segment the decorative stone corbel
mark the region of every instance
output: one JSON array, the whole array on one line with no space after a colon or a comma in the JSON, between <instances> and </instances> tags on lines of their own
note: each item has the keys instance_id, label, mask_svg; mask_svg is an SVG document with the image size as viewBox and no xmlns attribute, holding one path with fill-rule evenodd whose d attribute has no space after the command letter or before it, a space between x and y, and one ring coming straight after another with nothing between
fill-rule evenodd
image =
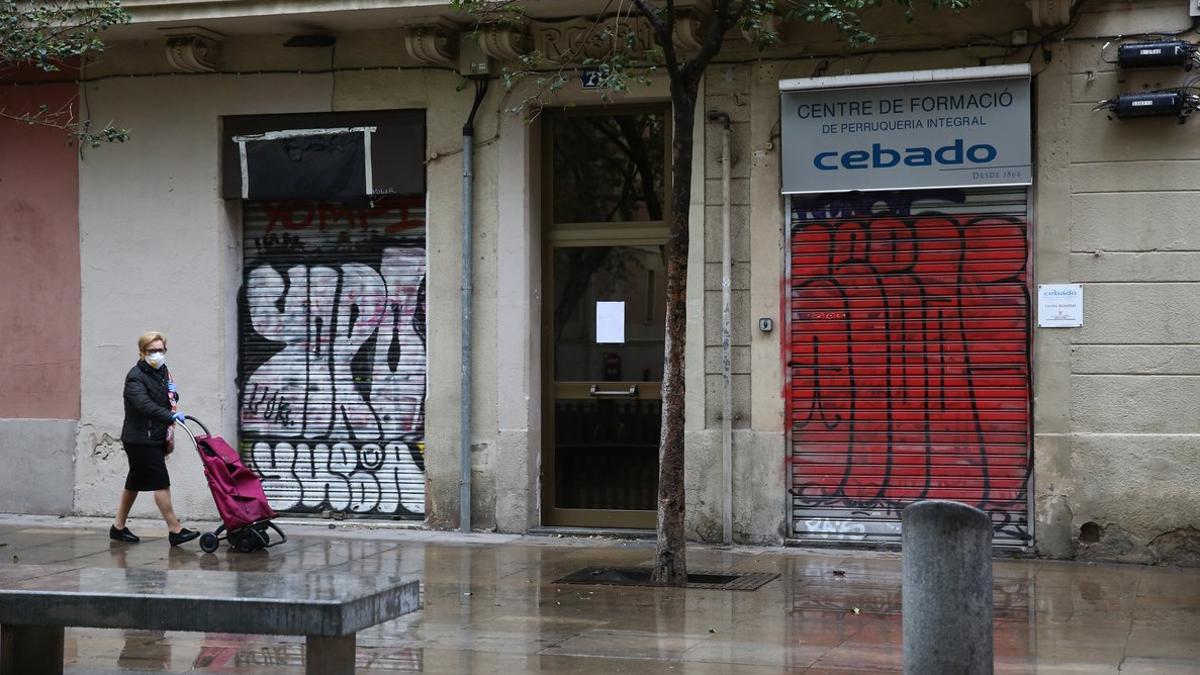
<instances>
[{"instance_id":1,"label":"decorative stone corbel","mask_svg":"<svg viewBox=\"0 0 1200 675\"><path fill-rule=\"evenodd\" d=\"M758 33L762 31L775 33L777 34L781 31L783 22L781 17L775 14L764 14L759 21L761 28L754 30L741 29L741 35L746 41L754 44L758 38Z\"/></svg>"},{"instance_id":2,"label":"decorative stone corbel","mask_svg":"<svg viewBox=\"0 0 1200 675\"><path fill-rule=\"evenodd\" d=\"M1076 0L1029 0L1028 4L1032 12L1032 16L1035 27L1044 28L1055 28L1065 26L1070 23L1072 8Z\"/></svg>"},{"instance_id":3,"label":"decorative stone corbel","mask_svg":"<svg viewBox=\"0 0 1200 675\"><path fill-rule=\"evenodd\" d=\"M484 52L491 58L501 62L514 60L529 51L529 45L525 31L512 26L490 25L480 29L480 45Z\"/></svg>"},{"instance_id":4,"label":"decorative stone corbel","mask_svg":"<svg viewBox=\"0 0 1200 675\"><path fill-rule=\"evenodd\" d=\"M701 50L706 35L705 30L709 15L702 6L677 10L675 17L675 34L674 39L679 50L685 53L694 53Z\"/></svg>"},{"instance_id":5,"label":"decorative stone corbel","mask_svg":"<svg viewBox=\"0 0 1200 675\"><path fill-rule=\"evenodd\" d=\"M451 66L455 65L459 26L451 21L439 17L415 22L406 28L404 42L406 52L414 59L422 63L432 65Z\"/></svg>"},{"instance_id":6,"label":"decorative stone corbel","mask_svg":"<svg viewBox=\"0 0 1200 675\"><path fill-rule=\"evenodd\" d=\"M204 28L192 26L167 29L162 30L167 37L166 46L166 57L171 66L180 71L197 73L218 71L220 63L221 42L225 39L223 35Z\"/></svg>"}]
</instances>

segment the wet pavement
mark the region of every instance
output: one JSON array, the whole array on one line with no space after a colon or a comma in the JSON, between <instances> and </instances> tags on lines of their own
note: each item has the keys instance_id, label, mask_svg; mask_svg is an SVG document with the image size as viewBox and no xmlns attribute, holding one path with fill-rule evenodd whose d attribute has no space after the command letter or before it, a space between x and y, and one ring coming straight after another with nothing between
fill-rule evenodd
<instances>
[{"instance_id":1,"label":"wet pavement","mask_svg":"<svg viewBox=\"0 0 1200 675\"><path fill-rule=\"evenodd\" d=\"M329 527L323 522L285 525L291 540L283 546L256 553L201 553L194 543L171 549L159 524L130 522L144 542L134 545L109 542L105 520L0 517L0 566L50 564L95 568L240 571L303 574L335 572L413 577L422 581L423 610L358 633L358 672L493 673L829 673L898 671L901 665L900 556L887 553L789 549L692 547L688 565L694 570L779 573L780 577L755 591L555 585L557 578L591 565L634 566L652 563L652 542L429 532L397 528ZM997 673L1200 673L1200 569L1017 560L995 561L995 650ZM66 632L66 673L158 672L304 673L304 637L69 628Z\"/></svg>"}]
</instances>

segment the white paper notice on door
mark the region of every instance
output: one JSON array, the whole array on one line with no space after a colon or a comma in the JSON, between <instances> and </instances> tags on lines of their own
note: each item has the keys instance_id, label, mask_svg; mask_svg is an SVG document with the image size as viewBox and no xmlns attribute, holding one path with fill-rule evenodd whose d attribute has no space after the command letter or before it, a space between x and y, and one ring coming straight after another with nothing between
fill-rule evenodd
<instances>
[{"instance_id":1,"label":"white paper notice on door","mask_svg":"<svg viewBox=\"0 0 1200 675\"><path fill-rule=\"evenodd\" d=\"M596 344L625 344L625 301L597 301L596 306Z\"/></svg>"}]
</instances>

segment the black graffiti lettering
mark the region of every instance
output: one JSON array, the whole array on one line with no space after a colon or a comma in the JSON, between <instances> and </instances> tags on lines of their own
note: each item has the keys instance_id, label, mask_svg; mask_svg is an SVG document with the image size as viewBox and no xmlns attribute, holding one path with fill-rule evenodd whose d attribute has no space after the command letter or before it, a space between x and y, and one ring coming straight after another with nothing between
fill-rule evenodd
<instances>
[{"instance_id":1,"label":"black graffiti lettering","mask_svg":"<svg viewBox=\"0 0 1200 675\"><path fill-rule=\"evenodd\" d=\"M1029 392L1028 335L1030 312L1027 282L1027 226L1022 215L950 214L924 209L910 216L879 209L882 202L909 208L931 199L929 192L909 195L829 195L793 201L790 380L790 411L793 451L793 490L799 527L830 539L863 537L846 511L862 512L862 519L884 528L911 502L926 498L951 499L972 504L991 513L996 533L1018 539L1027 538L1026 492L1031 462L1013 450L1029 444L1028 411ZM842 216L812 218L832 212Z\"/></svg>"},{"instance_id":2,"label":"black graffiti lettering","mask_svg":"<svg viewBox=\"0 0 1200 675\"><path fill-rule=\"evenodd\" d=\"M268 387L255 385L247 395L243 403L243 409L264 419L288 427L292 426L290 403L281 396L281 392L272 390Z\"/></svg>"}]
</instances>

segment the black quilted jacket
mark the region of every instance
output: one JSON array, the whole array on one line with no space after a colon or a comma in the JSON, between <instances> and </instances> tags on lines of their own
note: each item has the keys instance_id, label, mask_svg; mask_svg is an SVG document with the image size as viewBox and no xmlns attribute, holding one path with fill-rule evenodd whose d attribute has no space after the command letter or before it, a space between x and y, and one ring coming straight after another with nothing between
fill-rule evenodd
<instances>
[{"instance_id":1,"label":"black quilted jacket","mask_svg":"<svg viewBox=\"0 0 1200 675\"><path fill-rule=\"evenodd\" d=\"M172 423L172 414L168 397L167 380L168 374L166 366L156 370L140 359L126 376L124 386L124 408L125 414L121 437L123 443L154 445L165 443L167 426Z\"/></svg>"}]
</instances>

